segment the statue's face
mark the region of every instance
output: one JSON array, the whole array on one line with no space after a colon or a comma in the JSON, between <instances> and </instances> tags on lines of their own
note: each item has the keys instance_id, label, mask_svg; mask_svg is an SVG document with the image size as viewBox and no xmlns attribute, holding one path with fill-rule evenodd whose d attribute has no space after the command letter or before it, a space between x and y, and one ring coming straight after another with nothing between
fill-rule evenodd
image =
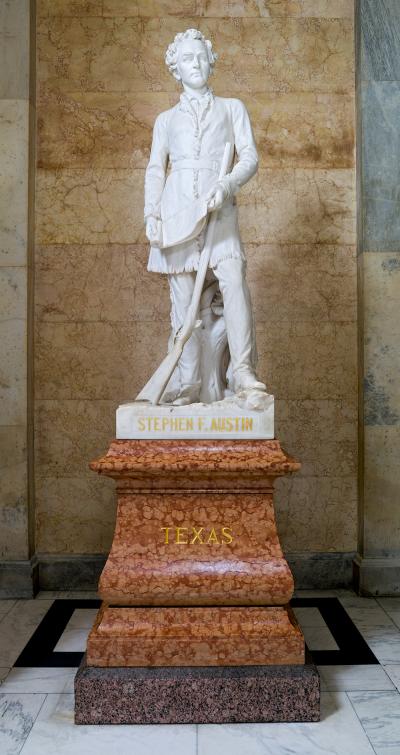
<instances>
[{"instance_id":1,"label":"statue's face","mask_svg":"<svg viewBox=\"0 0 400 755\"><path fill-rule=\"evenodd\" d=\"M183 84L196 89L201 89L207 82L210 72L210 64L208 58L206 47L201 40L185 39L179 44L178 50L177 69Z\"/></svg>"}]
</instances>

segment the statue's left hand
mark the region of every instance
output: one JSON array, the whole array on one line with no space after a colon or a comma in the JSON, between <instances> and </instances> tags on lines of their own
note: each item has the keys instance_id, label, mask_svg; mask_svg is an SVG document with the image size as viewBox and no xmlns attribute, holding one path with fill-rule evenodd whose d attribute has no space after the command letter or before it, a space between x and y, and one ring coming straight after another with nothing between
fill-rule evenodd
<instances>
[{"instance_id":1,"label":"statue's left hand","mask_svg":"<svg viewBox=\"0 0 400 755\"><path fill-rule=\"evenodd\" d=\"M222 206L225 200L227 192L222 184L216 183L206 196L208 210L212 211L217 210Z\"/></svg>"}]
</instances>

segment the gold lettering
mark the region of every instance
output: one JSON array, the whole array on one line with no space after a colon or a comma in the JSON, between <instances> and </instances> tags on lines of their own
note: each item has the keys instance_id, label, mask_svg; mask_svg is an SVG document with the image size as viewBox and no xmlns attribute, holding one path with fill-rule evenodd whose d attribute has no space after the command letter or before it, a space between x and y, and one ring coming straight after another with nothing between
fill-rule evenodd
<instances>
[{"instance_id":1,"label":"gold lettering","mask_svg":"<svg viewBox=\"0 0 400 755\"><path fill-rule=\"evenodd\" d=\"M213 527L208 538L207 543L208 544L215 543L219 544L219 541L216 533L214 528Z\"/></svg>"},{"instance_id":2,"label":"gold lettering","mask_svg":"<svg viewBox=\"0 0 400 755\"><path fill-rule=\"evenodd\" d=\"M218 427L216 418L212 418L211 423L211 430L214 431L218 430Z\"/></svg>"},{"instance_id":3,"label":"gold lettering","mask_svg":"<svg viewBox=\"0 0 400 755\"><path fill-rule=\"evenodd\" d=\"M231 544L234 540L231 526L222 526L220 530L220 535L218 535L217 528L214 527L210 529L208 537L204 527L190 526L192 527L174 527L170 526L161 528L165 533L164 544L171 544L170 532L174 530L175 534L175 544L181 545L208 544Z\"/></svg>"},{"instance_id":4,"label":"gold lettering","mask_svg":"<svg viewBox=\"0 0 400 755\"><path fill-rule=\"evenodd\" d=\"M222 527L222 534L225 539L226 537L226 544L229 544L233 542L233 538L231 534L230 535L231 529L230 527ZM229 533L228 531L229 529Z\"/></svg>"},{"instance_id":5,"label":"gold lettering","mask_svg":"<svg viewBox=\"0 0 400 755\"><path fill-rule=\"evenodd\" d=\"M188 540L181 540L181 536L182 538L185 530L186 531L189 529L186 527L176 527L176 536L175 543L178 544L188 544Z\"/></svg>"},{"instance_id":6,"label":"gold lettering","mask_svg":"<svg viewBox=\"0 0 400 755\"><path fill-rule=\"evenodd\" d=\"M198 540L201 544L205 544L201 538L201 534L204 528L202 527L198 529L194 527L192 527L192 531L194 534L193 538L190 542L191 545L197 542Z\"/></svg>"},{"instance_id":7,"label":"gold lettering","mask_svg":"<svg viewBox=\"0 0 400 755\"><path fill-rule=\"evenodd\" d=\"M203 430L204 425L204 421L203 417L198 417L198 430Z\"/></svg>"},{"instance_id":8,"label":"gold lettering","mask_svg":"<svg viewBox=\"0 0 400 755\"><path fill-rule=\"evenodd\" d=\"M194 428L193 418L187 418L187 425L186 429L189 430L193 430Z\"/></svg>"},{"instance_id":9,"label":"gold lettering","mask_svg":"<svg viewBox=\"0 0 400 755\"><path fill-rule=\"evenodd\" d=\"M169 544L169 529L170 531L171 527L161 527L161 530L165 530L165 544Z\"/></svg>"},{"instance_id":10,"label":"gold lettering","mask_svg":"<svg viewBox=\"0 0 400 755\"><path fill-rule=\"evenodd\" d=\"M145 420L143 418L139 418L138 421L139 431L144 431L145 429Z\"/></svg>"}]
</instances>

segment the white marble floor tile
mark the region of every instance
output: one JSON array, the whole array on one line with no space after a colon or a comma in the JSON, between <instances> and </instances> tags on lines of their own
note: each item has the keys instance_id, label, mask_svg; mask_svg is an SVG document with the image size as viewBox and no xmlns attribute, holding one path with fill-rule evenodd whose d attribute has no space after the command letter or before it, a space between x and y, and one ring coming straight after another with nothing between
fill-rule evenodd
<instances>
[{"instance_id":1,"label":"white marble floor tile","mask_svg":"<svg viewBox=\"0 0 400 755\"><path fill-rule=\"evenodd\" d=\"M400 611L400 596L398 597L380 597L376 598L377 602L386 610L391 611Z\"/></svg>"},{"instance_id":2,"label":"white marble floor tile","mask_svg":"<svg viewBox=\"0 0 400 755\"><path fill-rule=\"evenodd\" d=\"M301 626L307 646L311 651L328 650L338 650L338 646L326 624L325 626Z\"/></svg>"},{"instance_id":3,"label":"white marble floor tile","mask_svg":"<svg viewBox=\"0 0 400 755\"><path fill-rule=\"evenodd\" d=\"M340 595L339 598L340 602L347 608L372 608L377 605L377 600L374 598L368 598L359 596L355 594L350 593L348 594Z\"/></svg>"},{"instance_id":4,"label":"white marble floor tile","mask_svg":"<svg viewBox=\"0 0 400 755\"><path fill-rule=\"evenodd\" d=\"M86 649L87 637L94 623L98 610L97 608L92 609L84 608L82 609L75 609L70 619L56 645L53 651L66 652L84 652Z\"/></svg>"},{"instance_id":5,"label":"white marble floor tile","mask_svg":"<svg viewBox=\"0 0 400 755\"><path fill-rule=\"evenodd\" d=\"M388 628L374 626L370 627L360 628L360 632L370 648L380 663L384 665L400 663L400 632L396 627Z\"/></svg>"},{"instance_id":6,"label":"white marble floor tile","mask_svg":"<svg viewBox=\"0 0 400 755\"><path fill-rule=\"evenodd\" d=\"M98 612L97 608L92 609L90 608L83 608L81 609L75 609L67 625L66 624L66 629L91 629L92 627Z\"/></svg>"},{"instance_id":7,"label":"white marble floor tile","mask_svg":"<svg viewBox=\"0 0 400 755\"><path fill-rule=\"evenodd\" d=\"M362 692L349 692L348 696L374 748L387 748L387 752L393 755L400 752L400 695L397 690L381 692L376 691Z\"/></svg>"},{"instance_id":8,"label":"white marble floor tile","mask_svg":"<svg viewBox=\"0 0 400 755\"><path fill-rule=\"evenodd\" d=\"M9 692L16 693L20 692L39 693L73 693L74 689L74 678L78 668L70 667L48 667L44 668L38 667L28 667L12 668L7 678L3 683L1 687L1 692Z\"/></svg>"},{"instance_id":9,"label":"white marble floor tile","mask_svg":"<svg viewBox=\"0 0 400 755\"><path fill-rule=\"evenodd\" d=\"M386 673L390 678L396 688L400 691L400 663L396 664L385 664L383 667Z\"/></svg>"},{"instance_id":10,"label":"white marble floor tile","mask_svg":"<svg viewBox=\"0 0 400 755\"><path fill-rule=\"evenodd\" d=\"M379 604L397 626L400 628L400 597L398 598L382 598L378 599Z\"/></svg>"},{"instance_id":11,"label":"white marble floor tile","mask_svg":"<svg viewBox=\"0 0 400 755\"><path fill-rule=\"evenodd\" d=\"M66 628L54 648L54 652L85 652L87 643L87 638L91 628L72 628L68 629Z\"/></svg>"},{"instance_id":12,"label":"white marble floor tile","mask_svg":"<svg viewBox=\"0 0 400 755\"><path fill-rule=\"evenodd\" d=\"M70 599L75 600L86 599L95 599L99 600L99 596L97 591L40 591L36 596L36 600L51 599Z\"/></svg>"},{"instance_id":13,"label":"white marble floor tile","mask_svg":"<svg viewBox=\"0 0 400 755\"><path fill-rule=\"evenodd\" d=\"M343 691L358 690L394 690L394 685L386 673L383 667L376 665L334 665L330 666L318 666L319 673L326 689L331 690Z\"/></svg>"},{"instance_id":14,"label":"white marble floor tile","mask_svg":"<svg viewBox=\"0 0 400 755\"><path fill-rule=\"evenodd\" d=\"M373 755L373 750L363 729L345 693L339 692L323 692L321 696L322 708L322 721L317 723L304 723L280 724L276 723L262 724L210 725L198 725L198 755L263 755L327 755Z\"/></svg>"},{"instance_id":15,"label":"white marble floor tile","mask_svg":"<svg viewBox=\"0 0 400 755\"><path fill-rule=\"evenodd\" d=\"M27 694L22 695L4 694L0 693L0 751L1 755L17 755L21 750L31 730L35 720L45 699L45 695Z\"/></svg>"},{"instance_id":16,"label":"white marble floor tile","mask_svg":"<svg viewBox=\"0 0 400 755\"><path fill-rule=\"evenodd\" d=\"M52 604L53 600L18 600L0 623L0 667L12 666Z\"/></svg>"},{"instance_id":17,"label":"white marble floor tile","mask_svg":"<svg viewBox=\"0 0 400 755\"><path fill-rule=\"evenodd\" d=\"M13 599L0 599L0 620L7 614L16 603L17 601Z\"/></svg>"},{"instance_id":18,"label":"white marble floor tile","mask_svg":"<svg viewBox=\"0 0 400 755\"><path fill-rule=\"evenodd\" d=\"M98 726L79 726L74 724L74 695L65 694L59 695L49 693L24 748L22 755L90 755L108 755L112 752L116 752L120 755L172 755L196 755L196 725L156 725L134 726L129 725L119 726L104 725Z\"/></svg>"},{"instance_id":19,"label":"white marble floor tile","mask_svg":"<svg viewBox=\"0 0 400 755\"><path fill-rule=\"evenodd\" d=\"M340 602L342 602L347 613L360 631L364 628L396 628L394 623L388 614L383 609L383 608L375 602L366 603L365 605L345 600Z\"/></svg>"},{"instance_id":20,"label":"white marble floor tile","mask_svg":"<svg viewBox=\"0 0 400 755\"><path fill-rule=\"evenodd\" d=\"M311 606L309 607L299 607L293 608L294 613L301 627L325 627L327 626L318 608Z\"/></svg>"}]
</instances>

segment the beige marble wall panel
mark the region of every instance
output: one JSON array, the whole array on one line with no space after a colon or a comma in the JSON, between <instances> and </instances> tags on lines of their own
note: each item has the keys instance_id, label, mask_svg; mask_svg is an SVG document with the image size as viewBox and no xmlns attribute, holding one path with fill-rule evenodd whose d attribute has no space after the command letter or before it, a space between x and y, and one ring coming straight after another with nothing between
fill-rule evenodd
<instances>
[{"instance_id":1,"label":"beige marble wall panel","mask_svg":"<svg viewBox=\"0 0 400 755\"><path fill-rule=\"evenodd\" d=\"M11 328L14 320L26 320L27 296L27 271L26 267L22 267L0 266L0 321L8 321Z\"/></svg>"},{"instance_id":2,"label":"beige marble wall panel","mask_svg":"<svg viewBox=\"0 0 400 755\"><path fill-rule=\"evenodd\" d=\"M256 328L259 359L259 371L266 380L269 390L278 398L295 399L342 399L349 396L355 398L357 389L357 332L356 323L303 322L289 322L285 328L270 328L265 324L259 324Z\"/></svg>"},{"instance_id":3,"label":"beige marble wall panel","mask_svg":"<svg viewBox=\"0 0 400 755\"><path fill-rule=\"evenodd\" d=\"M268 19L225 19L223 24L217 19L208 18L201 22L202 31L214 41L216 50L224 50L213 80L215 90L243 97L248 92L273 91L293 91L354 93L353 26L351 19L284 18ZM38 69L39 80L63 92L86 91L143 92L155 91L176 92L176 83L167 71L164 62L165 50L177 31L177 19L170 16L162 18L108 18L90 17L68 18L54 17L49 30L47 19L42 19L38 24L39 46ZM180 20L180 27L185 28L197 25L198 17L185 17Z\"/></svg>"},{"instance_id":4,"label":"beige marble wall panel","mask_svg":"<svg viewBox=\"0 0 400 755\"><path fill-rule=\"evenodd\" d=\"M0 431L3 441L8 437L10 446L7 453L5 441L3 450L7 455L0 484L0 517L6 517L3 530L0 529L0 542L4 541L4 546L7 551L15 547L17 553L21 551L20 537L24 543L26 539L24 528L26 522L26 499L22 503L22 490L26 491L26 472L21 454L21 434L25 433L27 384L26 373L27 347L26 336L27 290L27 267L12 267L0 266ZM14 513L19 522L14 520L16 539L10 539L9 529ZM11 488L14 482L17 482L14 497ZM13 514L9 514L11 497L13 501L12 508ZM10 462L14 457L16 462Z\"/></svg>"},{"instance_id":5,"label":"beige marble wall panel","mask_svg":"<svg viewBox=\"0 0 400 755\"><path fill-rule=\"evenodd\" d=\"M286 169L261 169L250 183L243 188L239 200L242 238L245 243L286 242L301 243L355 244L355 230L354 172L349 169L328 170ZM37 244L146 243L143 221L143 198L144 170L73 170L38 171L37 192Z\"/></svg>"},{"instance_id":6,"label":"beige marble wall panel","mask_svg":"<svg viewBox=\"0 0 400 755\"><path fill-rule=\"evenodd\" d=\"M30 4L29 0L1 0L0 9L0 99L27 100L29 95L29 8Z\"/></svg>"},{"instance_id":7,"label":"beige marble wall panel","mask_svg":"<svg viewBox=\"0 0 400 755\"><path fill-rule=\"evenodd\" d=\"M357 412L353 394L341 400L292 400L278 399L276 403L276 433L286 451L301 458L301 469L295 477L355 477L357 472Z\"/></svg>"},{"instance_id":8,"label":"beige marble wall panel","mask_svg":"<svg viewBox=\"0 0 400 755\"><path fill-rule=\"evenodd\" d=\"M365 454L364 493L366 500L372 503L365 511L364 522L364 536L369 558L378 557L398 556L400 533L398 512L400 503L399 468L400 448L400 425L388 426L364 426L364 450ZM380 540L375 537L378 531Z\"/></svg>"},{"instance_id":9,"label":"beige marble wall panel","mask_svg":"<svg viewBox=\"0 0 400 755\"><path fill-rule=\"evenodd\" d=\"M93 473L89 470L89 461L101 456L115 433L115 411L119 400L49 400L37 399L35 408L36 449L36 460L39 477L92 477Z\"/></svg>"},{"instance_id":10,"label":"beige marble wall panel","mask_svg":"<svg viewBox=\"0 0 400 755\"><path fill-rule=\"evenodd\" d=\"M0 425L0 560L25 559L28 547L27 528L27 509L26 502L27 480L27 465L26 428L22 426L8 426Z\"/></svg>"},{"instance_id":11,"label":"beige marble wall panel","mask_svg":"<svg viewBox=\"0 0 400 755\"><path fill-rule=\"evenodd\" d=\"M122 322L129 331L131 321L153 321L169 322L170 299L167 279L147 271L148 245L57 245L53 246L39 246L36 250L36 319L50 322L77 321Z\"/></svg>"},{"instance_id":12,"label":"beige marble wall panel","mask_svg":"<svg viewBox=\"0 0 400 755\"><path fill-rule=\"evenodd\" d=\"M273 325L295 321L354 322L356 318L356 268L355 261L356 251L354 246L341 246L314 244L249 244L246 249L248 261L247 276L251 292L256 322Z\"/></svg>"},{"instance_id":13,"label":"beige marble wall panel","mask_svg":"<svg viewBox=\"0 0 400 755\"><path fill-rule=\"evenodd\" d=\"M38 18L43 17L62 16L66 17L85 16L101 16L102 12L103 0L36 0L36 10Z\"/></svg>"},{"instance_id":14,"label":"beige marble wall panel","mask_svg":"<svg viewBox=\"0 0 400 755\"><path fill-rule=\"evenodd\" d=\"M30 104L29 97L30 0L3 0L0 4L0 257L0 561L26 560L29 552L28 533L27 401L27 366L28 362L27 343L28 233L28 160Z\"/></svg>"},{"instance_id":15,"label":"beige marble wall panel","mask_svg":"<svg viewBox=\"0 0 400 755\"><path fill-rule=\"evenodd\" d=\"M65 94L42 86L39 104L37 159L39 168L77 167L82 168L146 168L149 157L153 124L158 113L171 107L178 99L177 95L155 92L143 93L139 96L126 93L123 98L114 92L78 92Z\"/></svg>"},{"instance_id":16,"label":"beige marble wall panel","mask_svg":"<svg viewBox=\"0 0 400 755\"><path fill-rule=\"evenodd\" d=\"M356 477L313 477L278 480L276 486L277 490L275 498L276 503L278 528L283 549L289 551L315 551L330 552L339 551L350 552L354 550L357 539L357 484Z\"/></svg>"},{"instance_id":17,"label":"beige marble wall panel","mask_svg":"<svg viewBox=\"0 0 400 755\"><path fill-rule=\"evenodd\" d=\"M115 485L110 481L106 481L93 477L38 478L36 484L36 535L38 552L60 554L89 553L107 553L111 547L115 518Z\"/></svg>"},{"instance_id":18,"label":"beige marble wall panel","mask_svg":"<svg viewBox=\"0 0 400 755\"><path fill-rule=\"evenodd\" d=\"M354 145L354 99L351 95L331 94L317 94L305 92L287 93L260 93L250 94L244 98L249 111L260 156L260 167L292 167L345 168L353 167L355 162Z\"/></svg>"},{"instance_id":19,"label":"beige marble wall panel","mask_svg":"<svg viewBox=\"0 0 400 755\"><path fill-rule=\"evenodd\" d=\"M154 121L158 113L171 107L178 101L178 93L145 92L140 95L126 94L122 100L120 93L98 92L61 93L57 90L42 86L39 104L37 159L39 168L145 168L148 161ZM302 93L261 93L249 94L244 98L252 121L259 153L261 167L301 167L344 168L354 166L354 139L353 124L354 98L350 95Z\"/></svg>"},{"instance_id":20,"label":"beige marble wall panel","mask_svg":"<svg viewBox=\"0 0 400 755\"><path fill-rule=\"evenodd\" d=\"M26 265L27 223L27 205L28 179L27 175L28 153L29 103L23 100L0 100L0 141L2 148L0 178L0 265Z\"/></svg>"},{"instance_id":21,"label":"beige marble wall panel","mask_svg":"<svg viewBox=\"0 0 400 755\"><path fill-rule=\"evenodd\" d=\"M36 242L42 244L118 243L122 244L141 243L146 242L143 217L143 199L144 171L116 170L93 170L37 171Z\"/></svg>"},{"instance_id":22,"label":"beige marble wall panel","mask_svg":"<svg viewBox=\"0 0 400 755\"><path fill-rule=\"evenodd\" d=\"M0 336L1 352L0 375L0 425L26 425L26 366L27 328L26 321L17 319L10 322L8 320L0 321Z\"/></svg>"},{"instance_id":23,"label":"beige marble wall panel","mask_svg":"<svg viewBox=\"0 0 400 755\"><path fill-rule=\"evenodd\" d=\"M200 14L202 9L202 0L182 0L178 3L170 0L131 0L103 0L103 15L106 16L116 17L121 16L126 17L133 16L148 17L167 16L176 17ZM221 3L224 5L225 0Z\"/></svg>"},{"instance_id":24,"label":"beige marble wall panel","mask_svg":"<svg viewBox=\"0 0 400 755\"><path fill-rule=\"evenodd\" d=\"M352 18L354 13L353 0L186 0L178 4L173 3L169 0L103 0L103 15L112 17L121 15L125 17L138 15L144 17L148 16L179 15L195 14L200 16L213 17L251 17L272 18L278 16L309 16L335 18L335 17ZM58 0L53 4L61 10L59 4L64 0ZM47 5L52 0L42 0L42 4ZM62 11L61 15L67 15L68 11Z\"/></svg>"},{"instance_id":25,"label":"beige marble wall panel","mask_svg":"<svg viewBox=\"0 0 400 755\"><path fill-rule=\"evenodd\" d=\"M128 326L124 323L117 322L69 323L41 323L36 342L36 399L91 399L114 400L120 403L133 399L145 382L165 355L170 327L169 323L155 323L148 321L140 324L132 323Z\"/></svg>"},{"instance_id":26,"label":"beige marble wall panel","mask_svg":"<svg viewBox=\"0 0 400 755\"><path fill-rule=\"evenodd\" d=\"M239 200L242 238L245 243L286 242L294 243L347 244L355 244L355 182L354 171L349 169L326 170L290 169L283 170L260 169L252 181L242 188Z\"/></svg>"},{"instance_id":27,"label":"beige marble wall panel","mask_svg":"<svg viewBox=\"0 0 400 755\"><path fill-rule=\"evenodd\" d=\"M182 0L178 3L171 0L37 0L38 17L61 16L65 17L88 16L132 17L142 17L165 16L185 16L198 14L202 8L203 0Z\"/></svg>"}]
</instances>

